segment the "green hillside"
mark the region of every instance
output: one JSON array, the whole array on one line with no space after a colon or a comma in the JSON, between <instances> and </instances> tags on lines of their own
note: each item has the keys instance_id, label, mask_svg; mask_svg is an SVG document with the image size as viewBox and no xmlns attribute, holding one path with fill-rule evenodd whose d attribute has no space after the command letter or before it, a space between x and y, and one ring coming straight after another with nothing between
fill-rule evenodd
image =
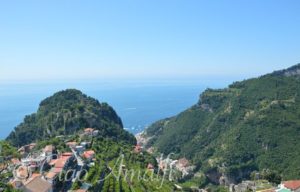
<instances>
[{"instance_id":1,"label":"green hillside","mask_svg":"<svg viewBox=\"0 0 300 192\"><path fill-rule=\"evenodd\" d=\"M168 175L164 175L158 171L158 167L155 157L144 151L139 153L133 151L134 146L124 141L119 141L109 138L104 138L100 136L89 137L89 136L80 137L77 135L72 135L69 139L78 143L82 141L87 141L92 144L86 149L95 151L95 159L92 166L88 165L84 166L85 173L84 171L81 177L76 179L72 184L71 189L75 191L83 187L88 185L90 186L88 191L95 192L103 191L104 192L112 191L119 192L127 192L134 191L138 192L147 191L163 191L165 192L174 191L174 184L168 180ZM48 140L38 142L37 147L33 150L38 151L51 144L56 147L59 152L70 152L70 148L67 146L65 141L59 138L53 138ZM156 169L152 170L147 169L149 163ZM62 180L61 185L65 184ZM0 177L1 179L1 172Z\"/></svg>"},{"instance_id":2,"label":"green hillside","mask_svg":"<svg viewBox=\"0 0 300 192\"><path fill-rule=\"evenodd\" d=\"M93 187L88 191L112 191L121 192L134 191L138 192L147 191L166 191L164 192L174 191L174 185L166 179L168 179L167 177L147 169L147 165L150 163L157 168L157 164L155 158L146 152L140 153L134 153L132 146L122 142L117 142L106 139L99 139L93 142L93 149L97 153L95 166L90 169L86 178L86 182L91 183Z\"/></svg>"},{"instance_id":3,"label":"green hillside","mask_svg":"<svg viewBox=\"0 0 300 192\"><path fill-rule=\"evenodd\" d=\"M80 179L76 178L68 187L74 191L83 187L89 186L89 191L118 191L122 192L137 191L174 191L174 184L168 180L158 168L157 161L153 156L146 152L135 152L134 147L136 143L135 137L123 129L121 120L113 109L107 103L100 103L96 100L83 94L79 90L69 89L57 93L41 102L37 113L25 117L24 122L19 125L9 136L6 141L0 141L0 161L0 188L6 191L16 191L7 183L13 176L12 172L8 167L11 158L20 156L15 147L12 147L9 143L19 146L27 144L31 142L36 142L36 147L31 152L36 154L48 145L53 145L58 153L71 152L71 149L65 144L69 141L76 141L77 143L86 142L90 143L87 150L94 150L95 156L91 165L88 160L84 159L84 168L85 172ZM92 137L85 135L79 135L80 131L87 127L91 127L99 130L99 134ZM57 190L67 186L67 182L58 180ZM65 135L65 137L54 137L58 135ZM148 164L153 167L148 169Z\"/></svg>"},{"instance_id":4,"label":"green hillside","mask_svg":"<svg viewBox=\"0 0 300 192\"><path fill-rule=\"evenodd\" d=\"M59 135L67 135L76 133L84 128L91 127L99 130L101 136L124 140L130 143L135 143L135 139L133 135L124 130L121 120L116 113L113 108L106 103L101 103L95 99L87 96L79 91L74 89L70 89L61 91L46 99L41 102L38 110L36 113L26 116L21 124L17 126L13 132L6 139L16 146L20 146L43 139L53 137Z\"/></svg>"},{"instance_id":5,"label":"green hillside","mask_svg":"<svg viewBox=\"0 0 300 192\"><path fill-rule=\"evenodd\" d=\"M259 170L268 169L276 171L285 179L300 178L300 77L300 63L288 69L276 72L259 77L231 84L228 88L216 90L208 89L202 93L198 103L185 111L174 117L156 122L146 130L145 135L151 138L147 146L154 146L157 151L167 154L172 152L177 154L178 157L185 157L191 160L197 167L197 171L206 175L212 181L211 175L216 175L220 177L223 173L229 181L237 181L243 178L247 178L252 171Z\"/></svg>"}]
</instances>

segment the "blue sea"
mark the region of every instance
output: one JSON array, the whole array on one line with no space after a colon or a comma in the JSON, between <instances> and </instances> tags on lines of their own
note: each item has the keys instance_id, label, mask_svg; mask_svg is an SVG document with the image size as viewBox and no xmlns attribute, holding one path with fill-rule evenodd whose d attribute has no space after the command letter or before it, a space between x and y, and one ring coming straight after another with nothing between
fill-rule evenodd
<instances>
[{"instance_id":1,"label":"blue sea","mask_svg":"<svg viewBox=\"0 0 300 192\"><path fill-rule=\"evenodd\" d=\"M175 115L191 106L197 102L200 94L206 87L206 85L193 83L144 83L129 82L125 83L121 83L100 82L91 82L47 83L31 83L27 82L21 83L0 83L0 139L5 139L15 126L22 122L24 116L36 112L41 101L45 98L60 90L71 88L75 88L80 90L84 93L97 99L101 102L107 102L115 109L122 120L125 129L135 134L143 130L152 123L163 118L170 117Z\"/></svg>"}]
</instances>

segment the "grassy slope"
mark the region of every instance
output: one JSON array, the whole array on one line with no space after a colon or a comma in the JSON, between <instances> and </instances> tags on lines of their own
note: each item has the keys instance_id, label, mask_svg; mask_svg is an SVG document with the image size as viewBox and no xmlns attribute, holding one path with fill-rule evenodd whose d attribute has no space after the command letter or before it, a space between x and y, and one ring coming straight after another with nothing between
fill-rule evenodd
<instances>
[{"instance_id":1,"label":"grassy slope","mask_svg":"<svg viewBox=\"0 0 300 192\"><path fill-rule=\"evenodd\" d=\"M283 72L277 72L262 77L234 83L225 89L217 90L208 89L201 96L199 103L175 117L155 123L147 131L146 135L153 137L150 144L155 146L160 152L167 153L173 152L191 159L198 167L201 172L209 173L212 170L225 173L229 176L236 179L247 176L252 170L261 170L265 168L279 171L283 175L284 179L296 178L300 178L300 167L299 163L300 157L299 149L300 145L300 82L298 77L292 76L288 77L283 75Z\"/></svg>"}]
</instances>

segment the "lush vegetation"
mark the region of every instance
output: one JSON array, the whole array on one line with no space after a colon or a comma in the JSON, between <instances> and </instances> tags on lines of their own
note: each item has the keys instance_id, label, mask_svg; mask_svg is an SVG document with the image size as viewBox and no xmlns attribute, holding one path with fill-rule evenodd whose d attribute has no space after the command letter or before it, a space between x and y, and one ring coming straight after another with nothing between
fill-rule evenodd
<instances>
[{"instance_id":1,"label":"lush vegetation","mask_svg":"<svg viewBox=\"0 0 300 192\"><path fill-rule=\"evenodd\" d=\"M12 146L7 142L5 141L1 141L0 139L0 152L1 162L5 160L5 159L9 159L15 157L19 157L19 155L16 148Z\"/></svg>"},{"instance_id":2,"label":"lush vegetation","mask_svg":"<svg viewBox=\"0 0 300 192\"><path fill-rule=\"evenodd\" d=\"M147 129L145 135L151 138L148 146L153 146L159 151L167 154L172 152L182 157L186 157L192 161L197 167L197 171L206 175L211 182L216 182L211 175L226 175L228 179L238 181L242 179L250 177L250 173L254 171L270 170L279 174L269 176L278 182L278 179L295 179L300 178L300 155L299 151L300 145L300 77L299 73L300 69L300 64L283 71L279 71L256 78L234 83L227 88L218 90L208 89L202 94L198 103L185 111L174 117L154 123L151 127Z\"/></svg>"},{"instance_id":3,"label":"lush vegetation","mask_svg":"<svg viewBox=\"0 0 300 192\"><path fill-rule=\"evenodd\" d=\"M4 141L0 141L0 189L3 189L3 192L16 192L19 190L14 190L13 187L8 184L8 178L10 178L12 177L12 173L8 172L6 172L7 167L8 167L10 162L9 162L11 158L18 158L19 156L18 152L17 154L17 149L10 145L8 142Z\"/></svg>"},{"instance_id":4,"label":"lush vegetation","mask_svg":"<svg viewBox=\"0 0 300 192\"><path fill-rule=\"evenodd\" d=\"M97 153L96 158L95 165L90 168L87 174L84 178L84 181L78 181L73 184L73 189L79 189L83 183L91 184L90 191L125 191L123 192L132 191L173 191L173 184L168 181L166 177L163 182L163 176L158 174L159 173L147 169L147 165L150 163L157 168L156 161L153 156L145 152L141 153L133 153L133 146L121 141L120 143L113 140L105 138L96 138L93 140L92 149Z\"/></svg>"},{"instance_id":5,"label":"lush vegetation","mask_svg":"<svg viewBox=\"0 0 300 192\"><path fill-rule=\"evenodd\" d=\"M64 91L61 91L46 99L41 102L37 113L29 115L24 118L24 122L17 126L13 132L8 136L7 140L11 142L14 146L19 146L40 140L51 138L58 135L66 135L73 134L85 128L90 127L98 129L103 137L108 137L126 141L130 143L135 143L135 137L123 129L122 122L112 107L111 107L106 103L101 103L97 100L82 94L79 90L69 89Z\"/></svg>"},{"instance_id":6,"label":"lush vegetation","mask_svg":"<svg viewBox=\"0 0 300 192\"><path fill-rule=\"evenodd\" d=\"M82 141L87 141L91 143L90 149L94 150L96 154L96 160L91 164L87 161L84 169L88 170L87 174L83 176L84 180L78 180L72 184L72 190L80 189L83 185L91 185L90 191L173 191L174 185L168 181L168 178L163 178L162 173L152 171L147 169L148 164L152 164L157 169L157 163L154 157L145 152L139 153L134 153L133 150L136 143L134 136L124 130L121 120L113 109L107 103L100 103L96 100L87 96L76 90L65 90L57 93L41 102L37 113L25 117L24 122L17 126L14 131L9 136L6 141L1 143L3 149L1 155L7 156L8 161L11 157L18 156L15 148L10 145L9 142L16 146L20 146L34 142L38 145L32 150L38 151L50 144L55 146L57 152L63 152L70 151L66 144L69 141L75 141L79 143ZM91 127L97 129L101 133L92 137L79 134L86 127ZM0 188L2 187L11 192L12 188L4 183L0 183ZM0 174L1 181L12 177L12 175ZM120 177L117 177L119 173L121 167L122 168Z\"/></svg>"}]
</instances>

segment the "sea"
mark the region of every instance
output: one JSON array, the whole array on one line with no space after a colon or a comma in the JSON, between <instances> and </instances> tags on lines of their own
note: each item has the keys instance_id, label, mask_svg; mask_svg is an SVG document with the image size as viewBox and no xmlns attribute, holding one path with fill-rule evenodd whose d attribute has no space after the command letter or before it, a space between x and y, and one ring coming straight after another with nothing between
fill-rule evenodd
<instances>
[{"instance_id":1,"label":"sea","mask_svg":"<svg viewBox=\"0 0 300 192\"><path fill-rule=\"evenodd\" d=\"M92 81L81 81L79 82L6 82L0 82L0 139L5 139L14 128L21 123L24 117L37 111L40 102L44 99L54 94L55 92L69 88L73 88L78 89L89 96L96 98L101 102L106 102L113 107L121 118L125 129L134 134L139 133L154 122L161 119L173 116L190 107L198 102L200 93L208 87L207 84L191 82L134 82L114 82Z\"/></svg>"}]
</instances>

